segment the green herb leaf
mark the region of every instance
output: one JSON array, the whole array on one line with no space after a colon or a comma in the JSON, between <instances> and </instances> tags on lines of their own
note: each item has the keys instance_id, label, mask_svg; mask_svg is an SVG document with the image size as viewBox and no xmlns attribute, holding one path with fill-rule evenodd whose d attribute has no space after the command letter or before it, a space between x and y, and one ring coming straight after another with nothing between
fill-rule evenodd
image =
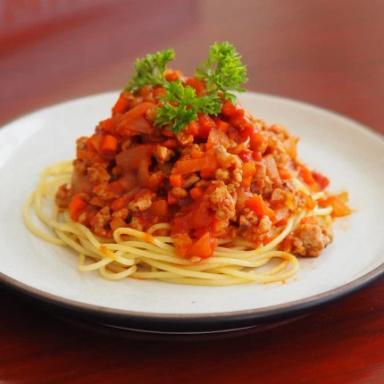
<instances>
[{"instance_id":1,"label":"green herb leaf","mask_svg":"<svg viewBox=\"0 0 384 384\"><path fill-rule=\"evenodd\" d=\"M244 91L244 89L240 86L247 81L247 73L246 68L241 61L241 57L233 45L228 42L214 43L210 49L208 59L202 66L196 70L196 76L206 82L207 88L207 93L209 94L221 91L225 99L228 99L234 102L236 98L230 91Z\"/></svg>"},{"instance_id":2,"label":"green herb leaf","mask_svg":"<svg viewBox=\"0 0 384 384\"><path fill-rule=\"evenodd\" d=\"M218 95L214 95L198 97L194 88L190 86L185 86L179 81L175 81L164 84L166 94L162 99L163 105L157 109L155 124L158 126L170 125L170 127L174 132L178 132L191 122L197 119L199 113L204 113L212 115L217 115L221 109L221 102Z\"/></svg>"},{"instance_id":3,"label":"green herb leaf","mask_svg":"<svg viewBox=\"0 0 384 384\"><path fill-rule=\"evenodd\" d=\"M125 89L128 91L135 91L140 88L146 85L156 85L163 84L165 80L163 75L166 68L167 63L173 60L175 56L174 50L170 49L166 49L166 50L148 54L143 58L136 59L135 66L135 72L132 78L128 84Z\"/></svg>"}]
</instances>

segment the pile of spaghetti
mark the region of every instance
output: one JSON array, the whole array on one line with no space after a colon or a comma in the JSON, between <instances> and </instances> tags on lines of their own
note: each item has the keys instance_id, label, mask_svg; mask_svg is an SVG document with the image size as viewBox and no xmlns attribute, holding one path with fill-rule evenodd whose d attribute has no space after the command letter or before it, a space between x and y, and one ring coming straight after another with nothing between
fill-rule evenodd
<instances>
[{"instance_id":1,"label":"pile of spaghetti","mask_svg":"<svg viewBox=\"0 0 384 384\"><path fill-rule=\"evenodd\" d=\"M26 204L24 214L26 224L33 233L50 242L72 248L79 255L79 270L84 271L98 270L107 279L121 279L128 276L139 279L154 279L177 283L208 285L226 285L253 282L282 282L295 275L298 267L297 257L317 257L332 240L331 228L332 218L349 214L346 193L332 195L325 191L330 181L324 176L311 170L297 158L296 148L298 140L279 125L268 125L243 109L232 92L243 90L241 86L246 80L246 70L233 46L227 42L214 44L210 49L208 58L190 78L166 67L175 55L172 50L157 52L136 61L134 75L113 106L111 116L100 122L91 136L78 138L76 160L51 166L43 172L39 185ZM49 229L49 233L36 224L33 214Z\"/></svg>"}]
</instances>

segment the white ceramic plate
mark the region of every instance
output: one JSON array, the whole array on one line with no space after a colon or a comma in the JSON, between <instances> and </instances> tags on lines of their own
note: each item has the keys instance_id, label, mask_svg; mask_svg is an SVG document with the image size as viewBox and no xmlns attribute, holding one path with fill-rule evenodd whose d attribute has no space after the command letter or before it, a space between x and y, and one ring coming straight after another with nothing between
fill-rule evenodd
<instances>
[{"instance_id":1,"label":"white ceramic plate","mask_svg":"<svg viewBox=\"0 0 384 384\"><path fill-rule=\"evenodd\" d=\"M107 116L117 94L108 93L75 100L41 110L19 119L0 130L0 245L0 277L2 281L38 299L80 314L90 316L107 323L124 327L165 331L201 331L243 327L278 316L286 316L341 296L367 283L384 271L384 178L384 142L382 138L351 120L309 105L281 98L251 93L241 94L241 101L254 115L271 123L280 123L288 128L292 133L301 137L299 156L313 168L328 175L332 181L331 189L335 191L349 190L354 214L335 223L335 240L319 258L300 260L301 268L296 278L284 285L259 285L255 284L226 287L203 287L174 285L160 282L130 280L114 282L104 280L96 273L80 273L76 267L76 258L69 250L48 244L30 234L23 225L21 210L22 204L35 186L39 172L50 163L74 157L75 140L78 136L90 134L99 120Z\"/></svg>"}]
</instances>

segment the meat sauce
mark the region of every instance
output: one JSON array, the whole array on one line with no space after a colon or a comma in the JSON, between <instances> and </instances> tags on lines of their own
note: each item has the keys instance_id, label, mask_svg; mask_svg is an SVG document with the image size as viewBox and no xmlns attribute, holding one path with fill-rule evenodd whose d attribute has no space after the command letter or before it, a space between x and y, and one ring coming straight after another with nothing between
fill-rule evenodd
<instances>
[{"instance_id":1,"label":"meat sauce","mask_svg":"<svg viewBox=\"0 0 384 384\"><path fill-rule=\"evenodd\" d=\"M144 86L134 93L122 92L112 109L111 116L99 123L91 136L78 138L71 185L62 185L56 195L56 203L60 208L69 210L71 219L88 227L95 235L105 238L111 238L114 230L121 227L130 227L144 232L157 223L170 223L170 231L178 256L208 258L212 255L220 239L232 239L239 237L259 246L268 242L284 229L289 219L301 210L310 210L317 204L310 196L295 188L292 179L297 178L313 192L325 190L329 182L326 177L309 169L297 159L296 148L298 140L279 125L268 125L250 115L239 105L223 100L221 112L217 117L199 113L198 118L178 133L172 132L167 126L159 128L154 123L157 108L165 91L161 86ZM312 221L300 223L296 230L280 246L301 256L317 256L331 240L329 228L313 216ZM326 195L321 202L322 206L336 206L338 217L350 213L344 197ZM194 88L198 94L204 93L204 83L196 78L185 78L177 71L168 71L168 80L180 80Z\"/></svg>"}]
</instances>

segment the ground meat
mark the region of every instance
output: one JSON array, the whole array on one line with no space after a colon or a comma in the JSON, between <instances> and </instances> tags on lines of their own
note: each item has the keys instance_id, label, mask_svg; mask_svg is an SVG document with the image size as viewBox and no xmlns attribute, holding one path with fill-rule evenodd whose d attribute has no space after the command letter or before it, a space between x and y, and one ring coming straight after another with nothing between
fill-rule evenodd
<instances>
[{"instance_id":1,"label":"ground meat","mask_svg":"<svg viewBox=\"0 0 384 384\"><path fill-rule=\"evenodd\" d=\"M239 222L240 225L239 230L242 236L249 241L258 244L262 244L266 240L270 238L272 234L272 222L268 216L263 216L260 220L253 212L246 208L243 211L242 215L240 215Z\"/></svg>"},{"instance_id":2,"label":"ground meat","mask_svg":"<svg viewBox=\"0 0 384 384\"><path fill-rule=\"evenodd\" d=\"M84 137L79 137L76 141L76 146L77 154L80 150L81 151L86 149L86 144L88 140L88 137L82 136Z\"/></svg>"},{"instance_id":3,"label":"ground meat","mask_svg":"<svg viewBox=\"0 0 384 384\"><path fill-rule=\"evenodd\" d=\"M241 168L242 164L240 158L236 155L228 153L224 146L220 145L215 149L216 156L221 168Z\"/></svg>"},{"instance_id":4,"label":"ground meat","mask_svg":"<svg viewBox=\"0 0 384 384\"><path fill-rule=\"evenodd\" d=\"M187 191L184 188L180 187L173 187L171 191L172 195L178 199L181 199L187 197L188 195Z\"/></svg>"},{"instance_id":5,"label":"ground meat","mask_svg":"<svg viewBox=\"0 0 384 384\"><path fill-rule=\"evenodd\" d=\"M217 185L214 191L209 195L210 206L216 213L216 217L221 220L230 220L236 216L236 205L235 207L236 202L228 190L227 186L221 181L216 183Z\"/></svg>"},{"instance_id":6,"label":"ground meat","mask_svg":"<svg viewBox=\"0 0 384 384\"><path fill-rule=\"evenodd\" d=\"M85 175L87 171L87 166L84 160L78 159L77 159L73 161L74 171L80 175Z\"/></svg>"},{"instance_id":7,"label":"ground meat","mask_svg":"<svg viewBox=\"0 0 384 384\"><path fill-rule=\"evenodd\" d=\"M126 208L122 208L112 213L112 217L116 219L120 219L125 220L128 216L128 209Z\"/></svg>"},{"instance_id":8,"label":"ground meat","mask_svg":"<svg viewBox=\"0 0 384 384\"><path fill-rule=\"evenodd\" d=\"M273 190L273 184L269 177L267 176L266 171L266 167L264 163L265 162L255 162L256 172L251 185L251 192L260 194L264 196L268 196L269 197Z\"/></svg>"},{"instance_id":9,"label":"ground meat","mask_svg":"<svg viewBox=\"0 0 384 384\"><path fill-rule=\"evenodd\" d=\"M319 256L322 251L332 240L332 236L330 230L326 227L320 226L319 224L307 223L303 223L305 224L300 224L293 234L293 238L292 245L293 245L292 252L295 254L306 257L312 257Z\"/></svg>"},{"instance_id":10,"label":"ground meat","mask_svg":"<svg viewBox=\"0 0 384 384\"><path fill-rule=\"evenodd\" d=\"M98 211L98 213L92 218L91 223L92 229L94 233L102 237L109 237L110 233L110 228L109 230L108 225L111 219L110 210L109 206L105 206L105 207Z\"/></svg>"},{"instance_id":11,"label":"ground meat","mask_svg":"<svg viewBox=\"0 0 384 384\"><path fill-rule=\"evenodd\" d=\"M106 183L110 180L110 176L107 170L106 169L106 165L104 164L96 163L87 168L88 177L90 182L94 184Z\"/></svg>"},{"instance_id":12,"label":"ground meat","mask_svg":"<svg viewBox=\"0 0 384 384\"><path fill-rule=\"evenodd\" d=\"M72 196L71 189L70 185L66 184L62 184L59 188L55 196L55 201L58 207L63 209L67 208L70 202Z\"/></svg>"},{"instance_id":13,"label":"ground meat","mask_svg":"<svg viewBox=\"0 0 384 384\"><path fill-rule=\"evenodd\" d=\"M120 196L115 192L114 192L109 188L107 183L102 183L104 184L99 184L97 185L92 189L93 193L103 200L107 201L108 200L114 199Z\"/></svg>"},{"instance_id":14,"label":"ground meat","mask_svg":"<svg viewBox=\"0 0 384 384\"><path fill-rule=\"evenodd\" d=\"M271 230L272 228L272 223L271 219L267 216L263 216L260 221L259 223L258 230L261 233L265 233Z\"/></svg>"},{"instance_id":15,"label":"ground meat","mask_svg":"<svg viewBox=\"0 0 384 384\"><path fill-rule=\"evenodd\" d=\"M249 208L245 208L242 213L239 217L239 221L240 229L242 230L246 230L252 227L256 227L258 225L259 219L257 215L251 210Z\"/></svg>"},{"instance_id":16,"label":"ground meat","mask_svg":"<svg viewBox=\"0 0 384 384\"><path fill-rule=\"evenodd\" d=\"M221 180L225 181L229 180L230 176L230 175L229 171L225 169L220 168L218 169L217 169L215 173L215 177L217 180Z\"/></svg>"},{"instance_id":17,"label":"ground meat","mask_svg":"<svg viewBox=\"0 0 384 384\"><path fill-rule=\"evenodd\" d=\"M152 192L143 190L140 194L136 195L133 200L131 200L128 204L128 209L135 212L136 211L143 211L149 208L152 204L152 198L154 195Z\"/></svg>"},{"instance_id":18,"label":"ground meat","mask_svg":"<svg viewBox=\"0 0 384 384\"><path fill-rule=\"evenodd\" d=\"M191 187L200 180L200 177L195 174L193 174L184 182L183 187L185 189L187 189Z\"/></svg>"},{"instance_id":19,"label":"ground meat","mask_svg":"<svg viewBox=\"0 0 384 384\"><path fill-rule=\"evenodd\" d=\"M166 146L157 145L155 150L154 155L156 159L159 163L163 163L169 161L174 154L175 153L171 150L165 147Z\"/></svg>"},{"instance_id":20,"label":"ground meat","mask_svg":"<svg viewBox=\"0 0 384 384\"><path fill-rule=\"evenodd\" d=\"M176 135L177 139L182 146L186 146L192 144L194 140L194 136L190 134L185 130L180 132Z\"/></svg>"}]
</instances>

